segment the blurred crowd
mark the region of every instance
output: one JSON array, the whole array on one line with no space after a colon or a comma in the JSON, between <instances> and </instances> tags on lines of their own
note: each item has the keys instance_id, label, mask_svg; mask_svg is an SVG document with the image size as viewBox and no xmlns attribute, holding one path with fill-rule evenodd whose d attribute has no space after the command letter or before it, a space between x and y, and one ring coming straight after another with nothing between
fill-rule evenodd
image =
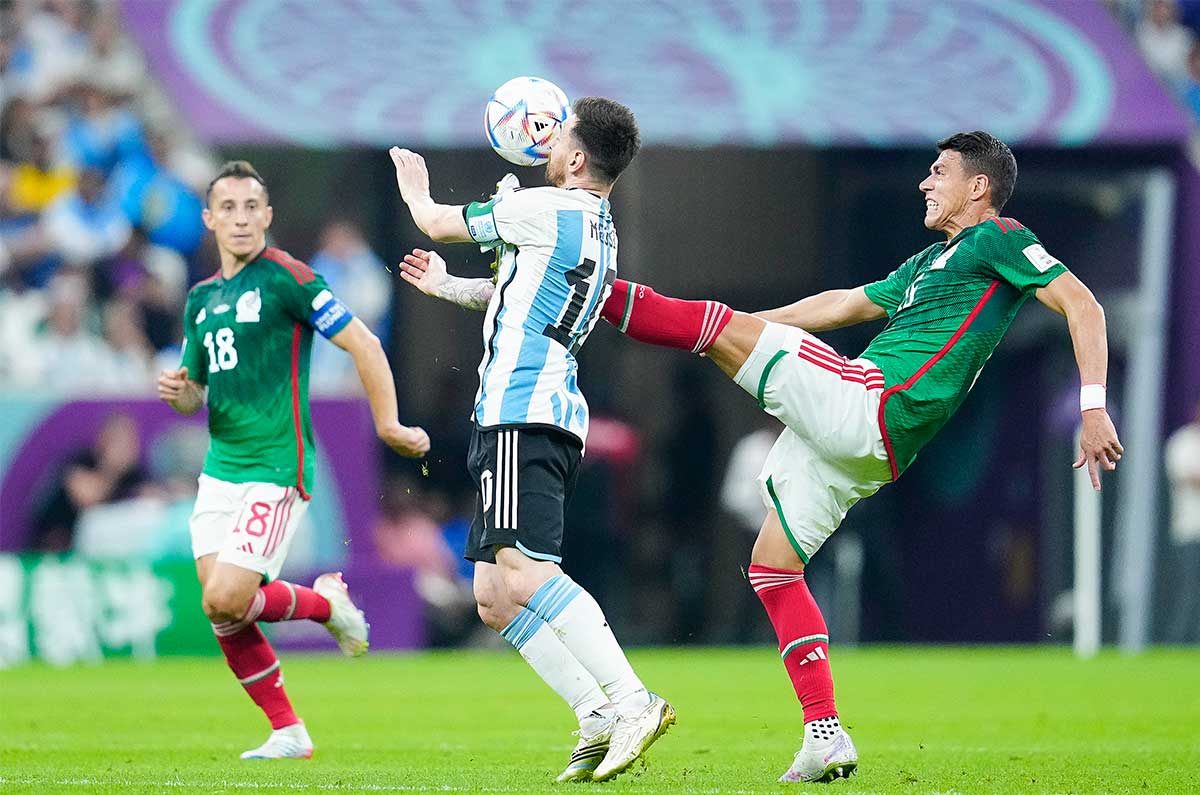
<instances>
[{"instance_id":1,"label":"blurred crowd","mask_svg":"<svg viewBox=\"0 0 1200 795\"><path fill-rule=\"evenodd\" d=\"M181 311L189 285L209 274L215 261L201 220L202 197L216 164L213 154L195 140L150 72L139 49L124 35L118 7L112 0L10 0L0 3L0 289L0 388L95 394L151 394L154 372L177 361ZM322 248L311 261L369 325L381 331L386 321L389 291L382 265L353 223L335 220L322 234ZM314 392L339 392L354 387L351 365L318 343Z\"/></svg>"},{"instance_id":2,"label":"blurred crowd","mask_svg":"<svg viewBox=\"0 0 1200 795\"><path fill-rule=\"evenodd\" d=\"M1151 69L1200 123L1200 0L1109 0L1109 4L1119 19L1135 38L1138 48Z\"/></svg>"}]
</instances>

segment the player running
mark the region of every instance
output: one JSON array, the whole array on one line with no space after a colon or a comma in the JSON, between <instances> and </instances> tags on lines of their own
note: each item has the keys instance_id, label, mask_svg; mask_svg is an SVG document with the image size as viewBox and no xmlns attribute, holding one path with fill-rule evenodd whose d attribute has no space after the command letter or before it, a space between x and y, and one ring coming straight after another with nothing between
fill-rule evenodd
<instances>
[{"instance_id":1,"label":"player running","mask_svg":"<svg viewBox=\"0 0 1200 795\"><path fill-rule=\"evenodd\" d=\"M436 242L473 242L499 249L497 279L437 280L434 274L446 272L439 256L419 249L405 259L401 274L424 292L468 308L486 311L483 327L484 346L468 464L480 492L464 556L475 563L474 591L481 619L511 643L550 687L572 707L579 722L579 741L559 781L607 780L621 773L675 721L674 710L663 698L648 692L627 661L595 599L561 570L564 510L573 489L588 428L588 407L577 381L577 353L598 320L617 270L617 240L608 199L612 185L639 149L639 135L632 112L612 100L592 97L578 99L553 146L545 172L552 187L509 190L516 180L509 175L492 201L459 206L435 204L430 196L428 172L422 157L405 149L391 149L399 189L418 227Z\"/></svg>"},{"instance_id":2,"label":"player running","mask_svg":"<svg viewBox=\"0 0 1200 795\"><path fill-rule=\"evenodd\" d=\"M248 162L227 162L209 185L202 220L214 234L220 257L220 270L190 290L184 316L184 345L180 369L163 371L157 380L158 395L180 414L193 415L208 401L210 442L190 527L198 577L203 587L203 606L231 670L270 721L273 731L264 745L241 754L243 759L309 758L314 743L286 696L278 659L257 623L308 619L324 624L347 656L359 656L368 649L368 624L350 599L340 573L322 574L310 588L276 579L312 493L314 445L308 402L309 358L314 329L351 354L367 394L379 438L400 455L416 457L426 454L430 443L423 429L399 425L393 376L379 340L329 291L322 276L281 250L266 247L266 231L273 217L264 181Z\"/></svg>"},{"instance_id":3,"label":"player running","mask_svg":"<svg viewBox=\"0 0 1200 795\"><path fill-rule=\"evenodd\" d=\"M804 711L804 744L781 781L828 781L854 772L858 752L838 719L829 662L827 626L803 579L804 567L854 503L899 477L960 405L1021 306L1031 295L1067 319L1081 377L1082 438L1076 468L1086 465L1098 491L1100 469L1113 470L1123 451L1105 407L1107 348L1104 312L1087 287L1044 249L1035 235L1017 220L998 216L1016 184L1017 165L1009 147L986 132L959 133L938 143L939 154L919 188L925 198L925 227L944 233L947 239L911 257L883 280L852 289L831 290L758 315L735 313L719 302L667 299L645 286L618 280L603 316L635 340L703 353L785 425L758 479L768 514L753 549L749 577L776 630L782 659ZM809 333L885 318L890 320L858 359L847 359Z\"/></svg>"}]
</instances>

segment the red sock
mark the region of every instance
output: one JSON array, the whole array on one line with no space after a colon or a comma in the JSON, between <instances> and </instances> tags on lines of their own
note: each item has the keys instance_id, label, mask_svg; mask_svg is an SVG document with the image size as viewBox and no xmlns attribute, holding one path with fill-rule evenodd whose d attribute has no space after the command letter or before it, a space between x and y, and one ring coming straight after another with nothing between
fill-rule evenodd
<instances>
[{"instance_id":1,"label":"red sock","mask_svg":"<svg viewBox=\"0 0 1200 795\"><path fill-rule=\"evenodd\" d=\"M280 580L276 580L261 587L250 608L246 617L253 621L273 622L309 619L321 623L328 621L330 616L330 606L327 599L309 588Z\"/></svg>"},{"instance_id":2,"label":"red sock","mask_svg":"<svg viewBox=\"0 0 1200 795\"><path fill-rule=\"evenodd\" d=\"M293 709L283 687L282 675L277 657L265 636L256 624L250 624L230 634L216 636L229 666L254 702L261 708L271 722L272 729L277 729L300 722Z\"/></svg>"},{"instance_id":3,"label":"red sock","mask_svg":"<svg viewBox=\"0 0 1200 795\"><path fill-rule=\"evenodd\" d=\"M838 714L834 703L834 687L828 657L828 631L822 615L804 581L802 571L778 569L752 563L749 569L749 578L775 629L784 664L803 709L805 723Z\"/></svg>"},{"instance_id":4,"label":"red sock","mask_svg":"<svg viewBox=\"0 0 1200 795\"><path fill-rule=\"evenodd\" d=\"M652 288L620 279L616 279L610 296L603 308L602 315L607 321L629 337L645 343L688 350L699 354L709 349L733 316L733 311L726 305L713 301L675 299L657 294Z\"/></svg>"}]
</instances>

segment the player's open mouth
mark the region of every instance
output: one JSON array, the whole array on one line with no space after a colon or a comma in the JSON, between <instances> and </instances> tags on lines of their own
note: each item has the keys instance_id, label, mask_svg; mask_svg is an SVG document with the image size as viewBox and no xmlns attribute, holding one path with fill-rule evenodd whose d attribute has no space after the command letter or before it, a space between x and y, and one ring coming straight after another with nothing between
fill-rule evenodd
<instances>
[{"instance_id":1,"label":"player's open mouth","mask_svg":"<svg viewBox=\"0 0 1200 795\"><path fill-rule=\"evenodd\" d=\"M938 207L938 203L933 200L926 200L926 206L927 212L935 211Z\"/></svg>"}]
</instances>

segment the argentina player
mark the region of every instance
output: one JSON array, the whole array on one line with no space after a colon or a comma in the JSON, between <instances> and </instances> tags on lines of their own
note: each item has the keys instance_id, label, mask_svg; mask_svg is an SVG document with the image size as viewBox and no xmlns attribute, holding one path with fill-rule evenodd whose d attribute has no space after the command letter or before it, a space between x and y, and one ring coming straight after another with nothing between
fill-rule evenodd
<instances>
[{"instance_id":1,"label":"argentina player","mask_svg":"<svg viewBox=\"0 0 1200 795\"><path fill-rule=\"evenodd\" d=\"M663 698L648 692L627 661L595 599L560 569L565 506L573 489L588 428L588 406L578 384L576 355L595 325L617 274L617 241L608 198L614 182L636 154L640 144L636 120L626 107L603 97L577 99L551 151L546 171L551 187L499 191L491 201L460 206L436 204L430 196L428 172L422 157L406 149L392 148L398 186L417 226L436 242L472 242L501 249L496 280L449 277L438 254L418 249L401 264L402 277L425 293L474 310L486 310L483 327L484 346L468 465L480 493L464 556L475 562L474 592L481 620L508 639L542 678L572 707L580 724L579 741L559 781L605 780L620 774L674 722L674 710Z\"/></svg>"}]
</instances>

